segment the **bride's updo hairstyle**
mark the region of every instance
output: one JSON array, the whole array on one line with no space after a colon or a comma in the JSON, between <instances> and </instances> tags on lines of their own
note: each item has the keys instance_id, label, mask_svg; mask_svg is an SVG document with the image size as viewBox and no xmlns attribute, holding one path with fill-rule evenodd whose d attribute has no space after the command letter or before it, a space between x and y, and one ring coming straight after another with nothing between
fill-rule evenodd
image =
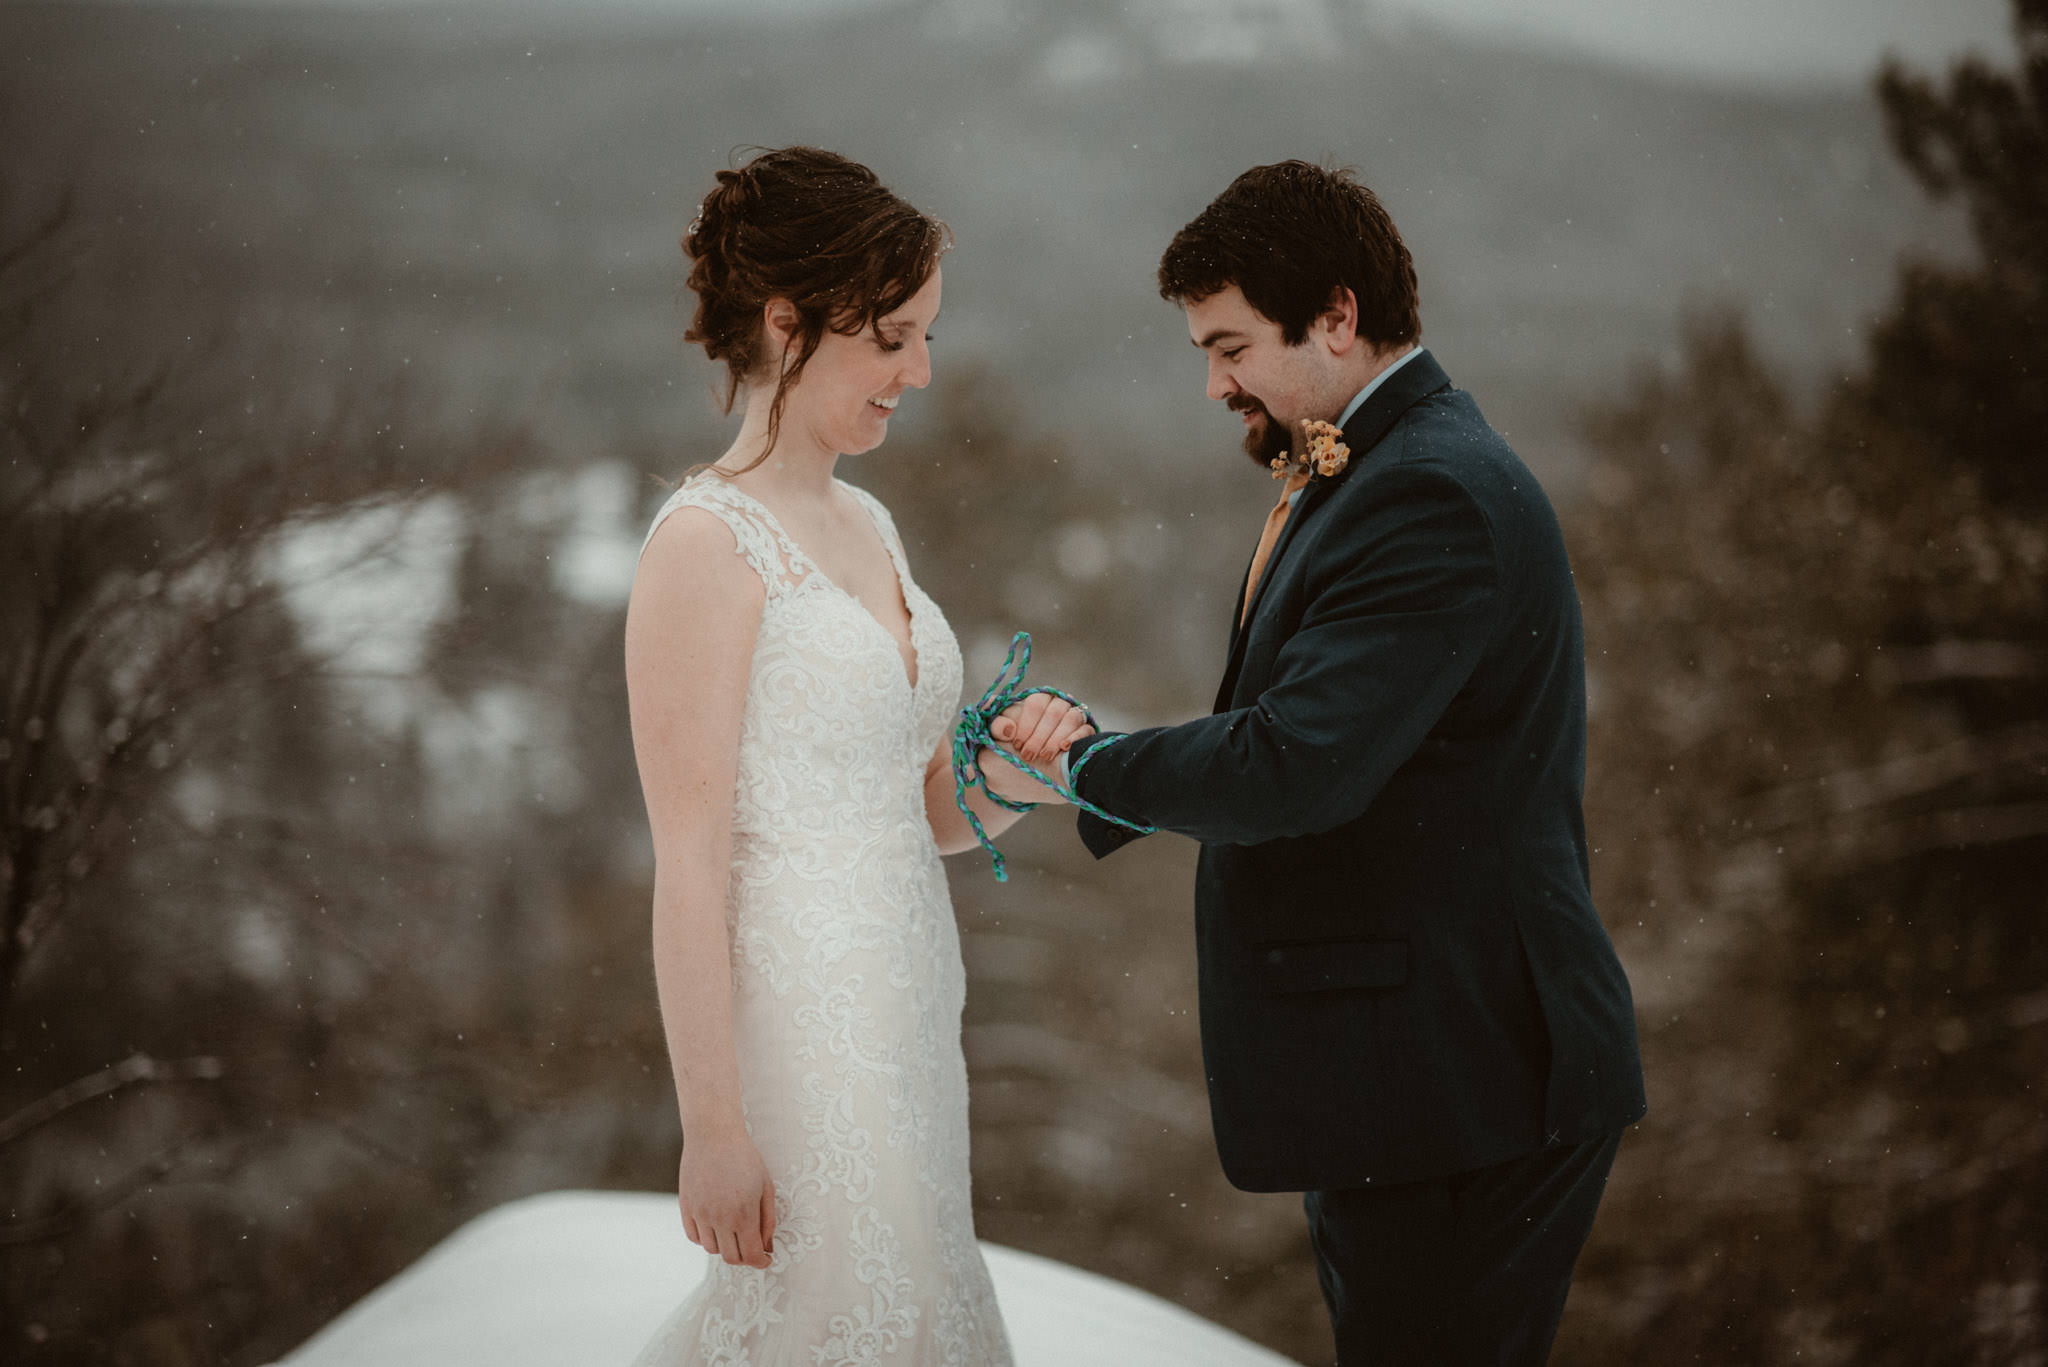
<instances>
[{"instance_id":1,"label":"bride's updo hairstyle","mask_svg":"<svg viewBox=\"0 0 2048 1367\"><path fill-rule=\"evenodd\" d=\"M685 337L728 368L722 407L729 412L742 386L776 378L765 449L747 470L765 461L777 438L786 397L828 329L853 337L904 305L926 284L952 240L947 226L894 195L869 168L829 151L804 145L761 152L740 168L721 170L681 244L692 264L687 284L697 297L697 310ZM783 353L771 355L763 309L772 298L786 299L799 315L795 335Z\"/></svg>"}]
</instances>

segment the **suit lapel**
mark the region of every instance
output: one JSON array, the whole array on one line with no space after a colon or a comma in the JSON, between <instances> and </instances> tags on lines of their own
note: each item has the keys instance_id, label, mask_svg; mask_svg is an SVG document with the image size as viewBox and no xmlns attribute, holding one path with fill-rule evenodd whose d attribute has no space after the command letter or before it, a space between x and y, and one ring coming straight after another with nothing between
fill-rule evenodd
<instances>
[{"instance_id":1,"label":"suit lapel","mask_svg":"<svg viewBox=\"0 0 2048 1367\"><path fill-rule=\"evenodd\" d=\"M1344 441L1352 453L1345 469L1334 477L1314 479L1306 486L1286 520L1258 585L1242 587L1233 607L1230 653L1213 710L1226 711L1234 694L1251 622L1269 588L1276 580L1290 543L1315 509L1364 462L1370 452L1409 408L1426 396L1450 385L1449 378L1426 349L1404 364L1381 385L1352 416L1343 429ZM1244 610L1244 593L1252 592L1250 611Z\"/></svg>"}]
</instances>

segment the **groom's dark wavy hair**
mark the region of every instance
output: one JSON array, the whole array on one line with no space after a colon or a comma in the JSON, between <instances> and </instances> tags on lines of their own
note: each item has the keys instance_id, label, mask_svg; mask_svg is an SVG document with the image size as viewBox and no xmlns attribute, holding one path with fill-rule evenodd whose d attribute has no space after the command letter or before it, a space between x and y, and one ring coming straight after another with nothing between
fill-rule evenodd
<instances>
[{"instance_id":1,"label":"groom's dark wavy hair","mask_svg":"<svg viewBox=\"0 0 2048 1367\"><path fill-rule=\"evenodd\" d=\"M1177 304L1197 303L1235 284L1256 311L1280 326L1285 343L1299 346L1340 285L1351 289L1359 304L1358 334L1381 349L1420 338L1417 278L1410 255L1380 200L1346 168L1329 170L1298 159L1250 168L1234 180L1206 209L1177 233L1161 259L1157 277L1162 297Z\"/></svg>"}]
</instances>

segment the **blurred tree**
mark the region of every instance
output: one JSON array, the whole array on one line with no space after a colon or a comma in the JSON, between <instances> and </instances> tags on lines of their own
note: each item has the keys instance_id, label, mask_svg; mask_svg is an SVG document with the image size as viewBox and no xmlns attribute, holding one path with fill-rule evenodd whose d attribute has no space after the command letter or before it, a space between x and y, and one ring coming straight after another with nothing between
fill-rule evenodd
<instances>
[{"instance_id":1,"label":"blurred tree","mask_svg":"<svg viewBox=\"0 0 2048 1367\"><path fill-rule=\"evenodd\" d=\"M1588 610L1596 707L1590 805L1603 905L1635 945L1654 1088L1637 1186L1624 1188L1587 1266L1625 1282L1639 1341L1604 1354L1637 1361L1645 1337L1673 1360L1901 1363L2043 1362L2048 1342L2041 1282L2048 1251L2048 937L2042 930L2048 851L2048 484L2048 314L2048 2L2017 0L2018 74L1967 61L1942 89L1893 65L1877 81L1895 147L1932 192L1962 199L1979 254L1962 264L1908 263L1862 369L1804 420L1730 317L1695 319L1678 375L1645 377L1630 400L1593 421L1601 458L1573 538Z\"/></svg>"},{"instance_id":2,"label":"blurred tree","mask_svg":"<svg viewBox=\"0 0 2048 1367\"><path fill-rule=\"evenodd\" d=\"M353 817L350 806L393 798L370 741L346 714L329 660L308 648L286 594L318 585L284 583L280 551L295 536L374 509L391 517L478 475L505 447L489 437L462 448L422 440L403 393L362 391L338 398L314 420L265 402L247 369L204 347L168 362L139 358L76 324L78 293L90 288L91 237L66 205L27 222L1 211L0 336L0 1052L8 1062L0 1083L0 1293L11 1361L22 1333L51 1360L86 1359L116 1343L153 1361L211 1361L256 1307L218 1302L187 1320L176 1310L210 1282L260 1283L231 1200L179 1204L165 1187L183 1177L224 1181L260 1136L279 1148L321 1096L317 1065L333 1062L337 987L379 970L381 956L330 913L402 872L403 800L378 824ZM117 1225L94 1218L148 1191L154 1220ZM221 1079L204 1100L156 1084ZM389 539L371 534L353 546L355 561L379 556ZM326 1083L332 1102L354 1105L353 1088Z\"/></svg>"},{"instance_id":3,"label":"blurred tree","mask_svg":"<svg viewBox=\"0 0 2048 1367\"><path fill-rule=\"evenodd\" d=\"M2048 427L2048 0L2013 0L2021 70L2008 75L1973 57L1955 68L1945 89L1893 61L1877 79L1888 132L1898 155L1931 195L1963 202L1981 256L1965 266L1913 261L1902 273L1898 303L1875 334L1870 368L1852 401L1868 421L1914 447L1977 470L1990 496L2048 510L2048 456L2041 444Z\"/></svg>"},{"instance_id":4,"label":"blurred tree","mask_svg":"<svg viewBox=\"0 0 2048 1367\"><path fill-rule=\"evenodd\" d=\"M1896 306L1874 334L1869 371L1844 389L1822 435L1867 518L1889 523L1888 552L1870 575L1883 597L1881 668L1901 711L1947 733L1938 745L1898 747L1809 797L1824 825L1856 833L1841 864L1805 878L1789 956L1801 1024L1814 1048L1781 1079L1785 1112L1859 1128L1860 1177L1820 1182L1812 1208L1829 1230L1816 1249L1832 1296L1858 1311L1859 1361L2048 1361L2048 1095L2048 931L2048 454L2048 2L2014 0L2020 69L2007 75L1973 59L1954 70L1944 89L1891 65L1878 84L1894 146L1931 193L1959 199L1968 213L1978 259L1958 265L1908 264Z\"/></svg>"},{"instance_id":5,"label":"blurred tree","mask_svg":"<svg viewBox=\"0 0 2048 1367\"><path fill-rule=\"evenodd\" d=\"M299 647L269 558L289 531L370 503L419 500L445 475L409 457L391 425L344 412L323 431L268 430L207 420L232 408L204 390L192 362L159 364L130 379L90 341L66 335L57 305L76 277L68 207L47 216L0 249L0 550L0 685L0 1020L4 1020L38 948L110 852L127 845L142 811L168 806L188 748L212 723L269 724L271 742L291 750L315 744L301 704L310 704L311 659ZM260 795L282 803L287 789Z\"/></svg>"}]
</instances>

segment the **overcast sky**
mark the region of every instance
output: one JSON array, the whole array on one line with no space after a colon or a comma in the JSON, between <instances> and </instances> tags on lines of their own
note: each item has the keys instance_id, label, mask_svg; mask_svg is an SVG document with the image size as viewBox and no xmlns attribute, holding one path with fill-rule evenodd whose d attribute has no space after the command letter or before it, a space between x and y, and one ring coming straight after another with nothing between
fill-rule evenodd
<instances>
[{"instance_id":1,"label":"overcast sky","mask_svg":"<svg viewBox=\"0 0 2048 1367\"><path fill-rule=\"evenodd\" d=\"M1886 51L1894 51L1920 67L1938 68L1967 49L2010 60L2009 0L1100 0L1107 11L1157 10L1166 22L1175 10L1198 8L1272 13L1290 3L1374 6L1440 26L1464 29L1501 41L1530 43L1596 54L1622 64L1735 82L1793 86L1818 80L1861 84ZM514 11L523 8L598 16L607 11L698 13L709 11L803 13L887 5L894 0L437 0ZM337 5L350 7L427 8L415 0L237 0L251 5ZM1000 6L1004 0L962 0L977 7Z\"/></svg>"},{"instance_id":2,"label":"overcast sky","mask_svg":"<svg viewBox=\"0 0 2048 1367\"><path fill-rule=\"evenodd\" d=\"M1516 37L1593 52L1625 63L1739 79L1787 82L1820 78L1864 80L1888 49L1921 66L1940 66L1967 48L2003 59L2012 56L2009 0L1379 0L1385 7L1434 17L1440 21L1504 37Z\"/></svg>"}]
</instances>

